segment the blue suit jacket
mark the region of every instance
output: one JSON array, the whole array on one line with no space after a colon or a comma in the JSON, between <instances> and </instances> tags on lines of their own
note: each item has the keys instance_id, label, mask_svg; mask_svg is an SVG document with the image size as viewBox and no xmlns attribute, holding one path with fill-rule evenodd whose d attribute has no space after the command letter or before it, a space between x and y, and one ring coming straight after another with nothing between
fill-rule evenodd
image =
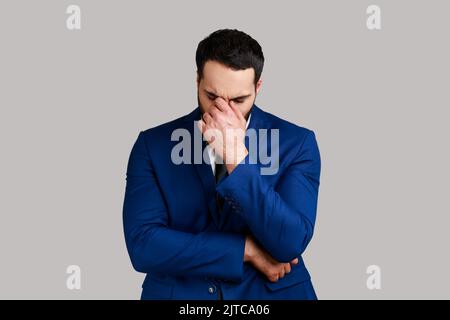
<instances>
[{"instance_id":1,"label":"blue suit jacket","mask_svg":"<svg viewBox=\"0 0 450 320\"><path fill-rule=\"evenodd\" d=\"M171 141L171 134L175 129L184 128L194 135L194 120L199 120L201 113L198 107L188 115L140 133L132 149L128 162L123 215L124 230L127 249L134 269L147 274L144 281L141 299L218 299L219 289L224 299L317 299L301 255L312 238L315 223L321 163L319 151L314 132L305 128L297 126L268 113L253 105L249 129L279 129L279 171L272 175L261 175L262 163L250 164L248 157L235 168L231 174L216 184L210 164L174 164L171 159L172 148L180 141ZM276 282L271 282L250 264L243 262L245 239L246 234L252 234L262 247L275 259L281 262L289 262L298 256L299 264L293 266L291 272ZM223 211L218 212L216 198L217 194L224 199ZM269 154L271 146L269 142L266 147Z\"/></svg>"}]
</instances>

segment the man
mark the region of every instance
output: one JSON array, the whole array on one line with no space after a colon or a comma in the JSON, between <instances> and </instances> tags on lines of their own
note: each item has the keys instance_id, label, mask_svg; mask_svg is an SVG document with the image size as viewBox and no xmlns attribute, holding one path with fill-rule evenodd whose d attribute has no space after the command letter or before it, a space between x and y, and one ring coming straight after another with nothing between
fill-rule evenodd
<instances>
[{"instance_id":1,"label":"man","mask_svg":"<svg viewBox=\"0 0 450 320\"><path fill-rule=\"evenodd\" d=\"M146 274L140 299L317 299L307 270L301 256L312 238L316 214L321 163L319 151L314 132L290 123L264 111L254 104L262 83L261 76L264 58L260 45L248 35L240 31L225 29L213 33L199 43L196 54L197 72L198 107L188 115L140 133L132 149L127 170L127 179L123 212L125 239L133 268ZM195 140L196 135L202 137L199 149L196 141L187 144L188 148L180 149L180 136L188 136ZM261 154L276 156L275 167L267 171L267 158L261 160ZM261 149L255 153L255 145Z\"/></svg>"}]
</instances>

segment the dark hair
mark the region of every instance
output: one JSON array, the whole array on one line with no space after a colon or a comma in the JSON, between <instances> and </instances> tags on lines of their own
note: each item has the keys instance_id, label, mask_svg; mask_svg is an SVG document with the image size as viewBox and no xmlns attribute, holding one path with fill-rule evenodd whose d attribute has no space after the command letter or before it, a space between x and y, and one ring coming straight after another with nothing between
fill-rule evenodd
<instances>
[{"instance_id":1,"label":"dark hair","mask_svg":"<svg viewBox=\"0 0 450 320\"><path fill-rule=\"evenodd\" d=\"M234 70L241 70L249 68L253 68L255 72L255 76L254 83L256 84L260 78L263 69L264 59L262 49L258 42L244 32L234 29L221 29L212 33L198 44L196 53L197 75L202 79L204 65L209 60L217 61Z\"/></svg>"}]
</instances>

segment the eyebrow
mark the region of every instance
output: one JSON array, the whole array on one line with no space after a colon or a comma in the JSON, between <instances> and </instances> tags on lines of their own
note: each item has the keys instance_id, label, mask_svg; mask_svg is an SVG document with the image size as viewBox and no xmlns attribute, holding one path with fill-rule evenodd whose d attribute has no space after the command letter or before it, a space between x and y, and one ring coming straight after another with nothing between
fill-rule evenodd
<instances>
[{"instance_id":1,"label":"eyebrow","mask_svg":"<svg viewBox=\"0 0 450 320\"><path fill-rule=\"evenodd\" d=\"M238 100L247 98L251 96L251 94L247 94L249 95L244 95L232 98L229 100ZM216 95L216 94L205 89L204 91L209 95L216 97L218 97L218 95Z\"/></svg>"}]
</instances>

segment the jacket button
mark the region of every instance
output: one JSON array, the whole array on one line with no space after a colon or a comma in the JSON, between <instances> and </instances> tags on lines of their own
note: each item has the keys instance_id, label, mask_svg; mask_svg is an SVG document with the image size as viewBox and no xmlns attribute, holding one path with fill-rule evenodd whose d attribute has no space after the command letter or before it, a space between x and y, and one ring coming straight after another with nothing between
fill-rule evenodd
<instances>
[{"instance_id":1,"label":"jacket button","mask_svg":"<svg viewBox=\"0 0 450 320\"><path fill-rule=\"evenodd\" d=\"M214 294L216 291L216 287L215 285L211 285L210 287L209 285L208 291L210 294Z\"/></svg>"}]
</instances>

